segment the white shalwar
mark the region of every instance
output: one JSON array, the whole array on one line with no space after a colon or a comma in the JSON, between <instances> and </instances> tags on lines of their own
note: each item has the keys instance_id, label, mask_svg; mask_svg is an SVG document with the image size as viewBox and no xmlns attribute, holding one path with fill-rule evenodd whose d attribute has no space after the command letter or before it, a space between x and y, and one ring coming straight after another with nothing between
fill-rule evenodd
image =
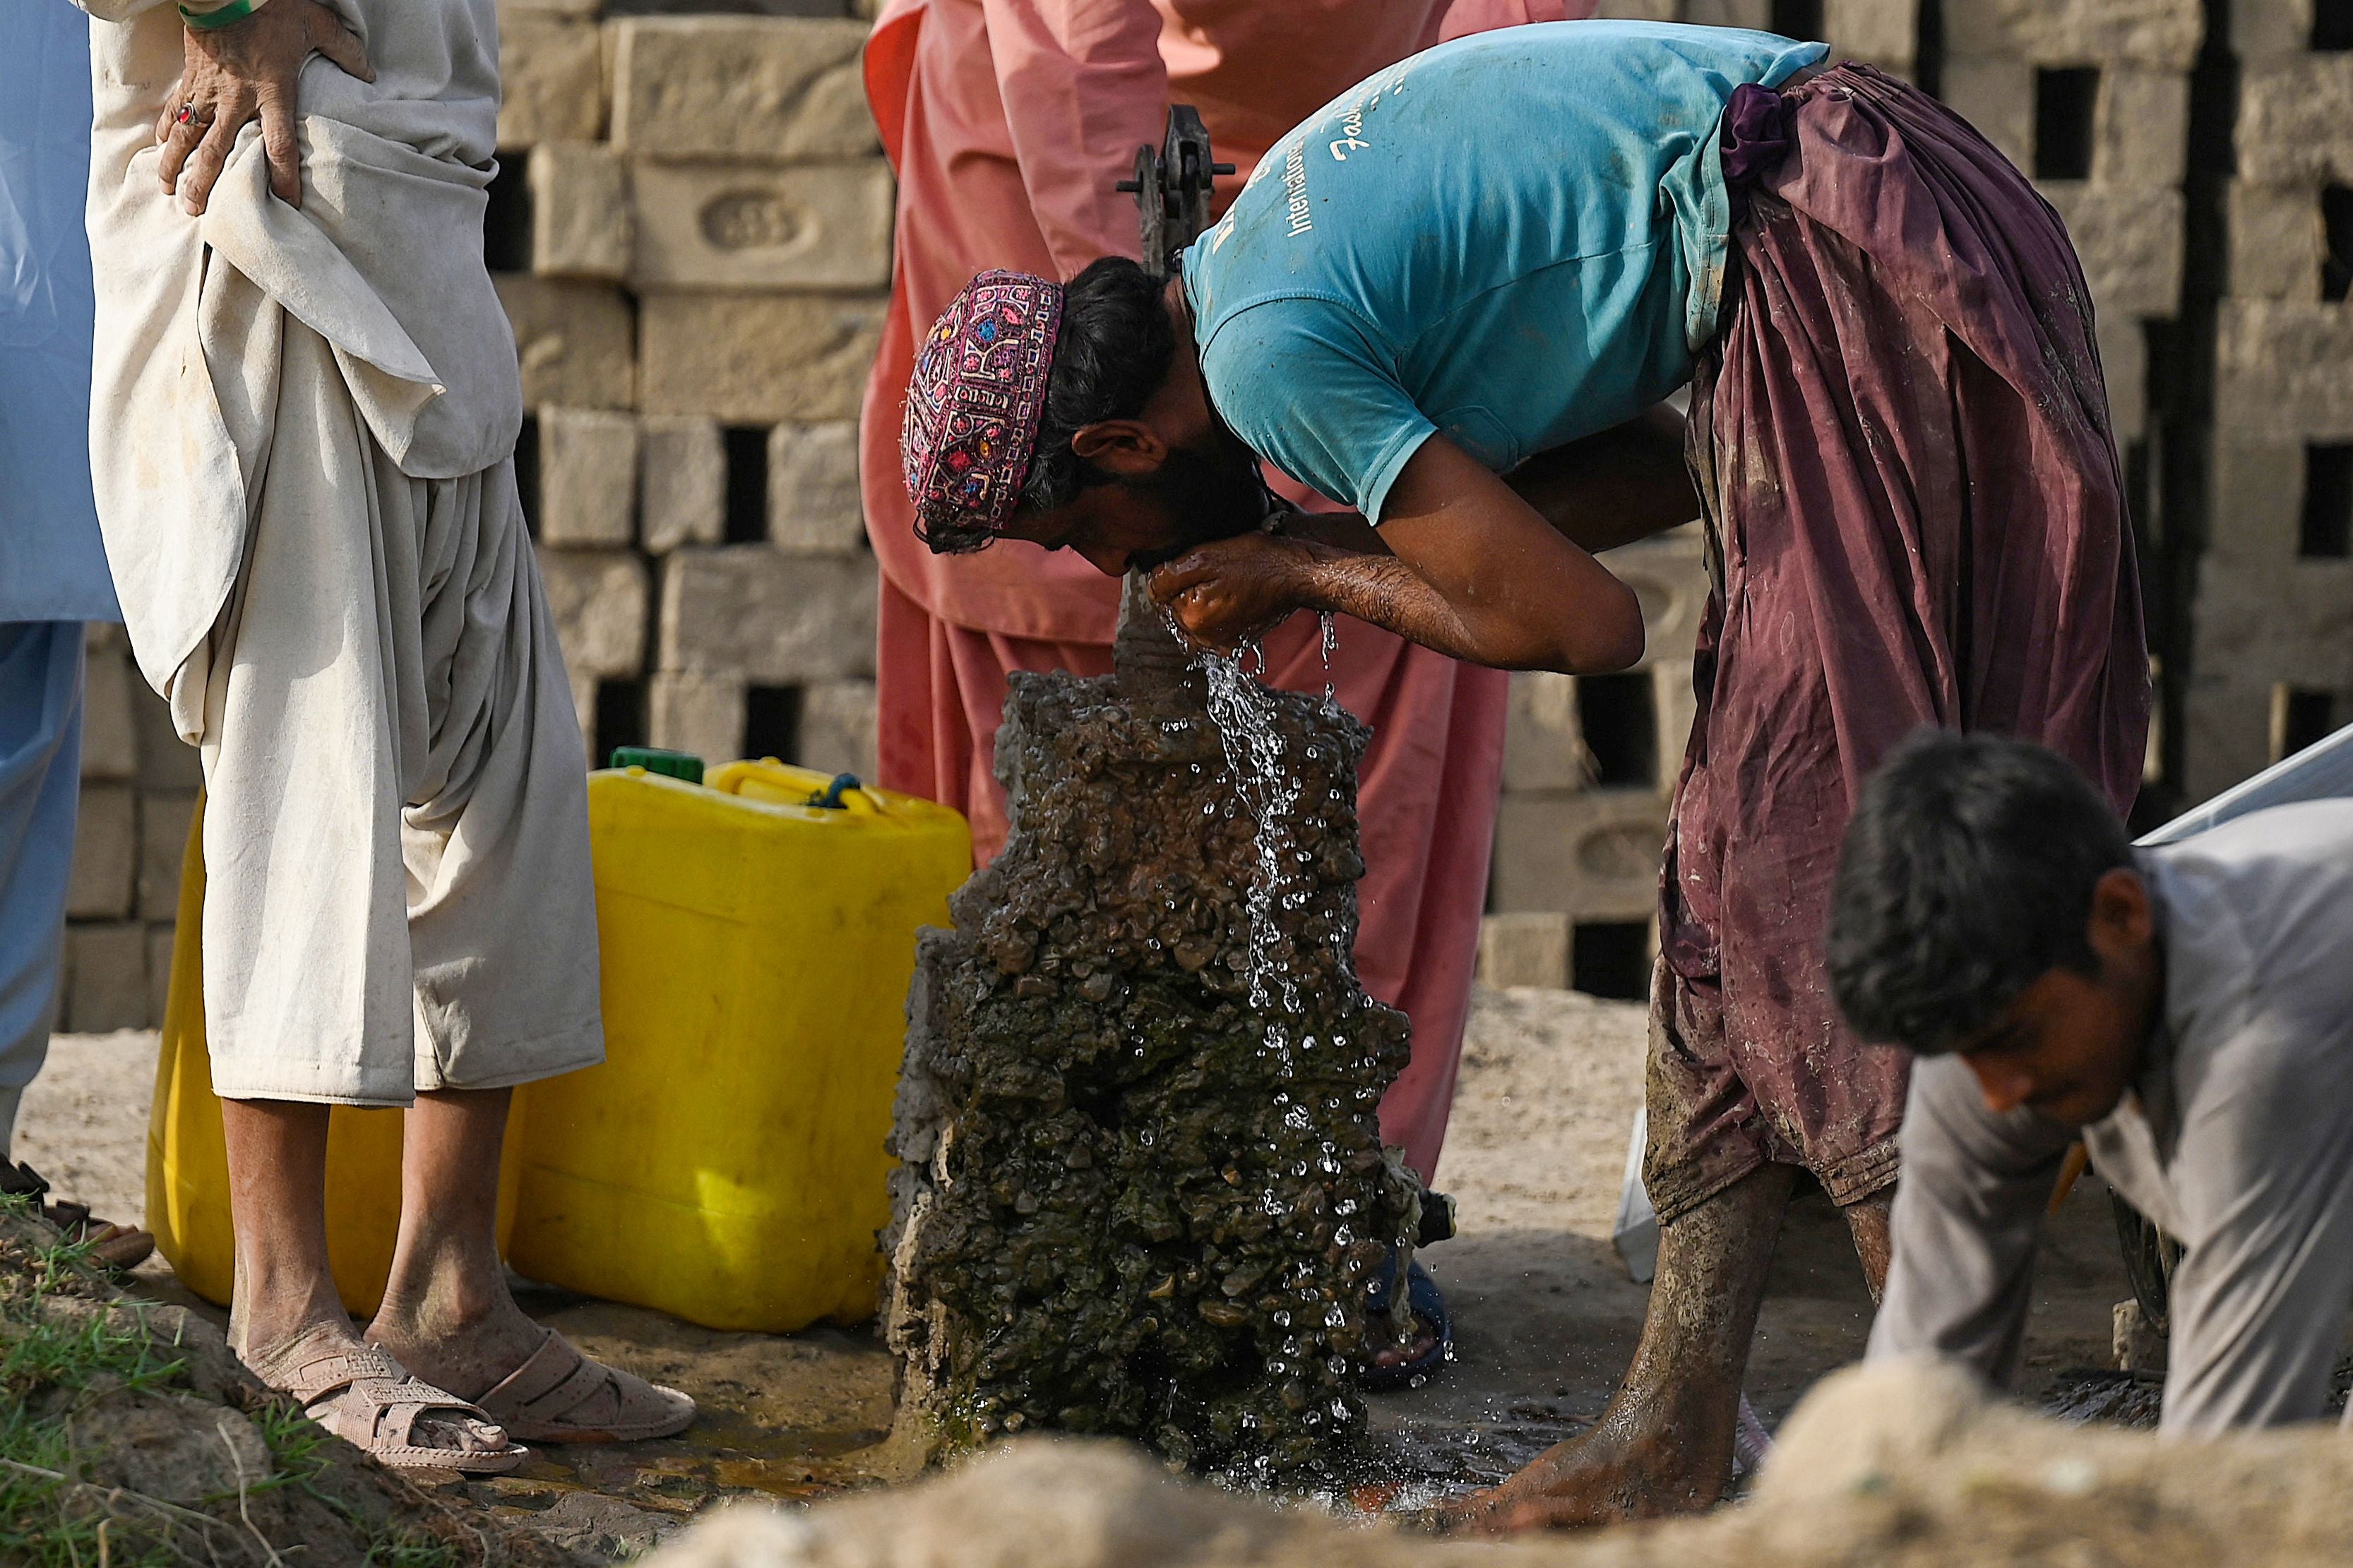
<instances>
[{"instance_id":1,"label":"white shalwar","mask_svg":"<svg viewBox=\"0 0 2353 1568\"><path fill-rule=\"evenodd\" d=\"M602 1039L582 737L516 494L512 457L522 406L512 337L480 258L499 95L494 0L339 0L378 74L365 84L314 55L300 79L303 207L272 197L258 124L246 127L201 218L158 188L154 130L182 69L183 26L172 6L149 0L84 0L90 12L95 119L90 208L99 321L90 440L100 517L135 656L205 763L203 984L215 1089L224 1097L398 1106L420 1090L506 1087L599 1062Z\"/></svg>"}]
</instances>

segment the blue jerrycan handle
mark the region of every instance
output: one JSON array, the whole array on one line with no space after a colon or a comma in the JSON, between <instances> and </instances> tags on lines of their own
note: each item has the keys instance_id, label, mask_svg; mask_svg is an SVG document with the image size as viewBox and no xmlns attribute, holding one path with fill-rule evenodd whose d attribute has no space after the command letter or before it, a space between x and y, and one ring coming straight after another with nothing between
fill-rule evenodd
<instances>
[{"instance_id":1,"label":"blue jerrycan handle","mask_svg":"<svg viewBox=\"0 0 2353 1568\"><path fill-rule=\"evenodd\" d=\"M824 809L847 809L843 798L845 792L863 787L860 779L855 773L844 772L836 775L824 789L812 795L807 803L810 806Z\"/></svg>"}]
</instances>

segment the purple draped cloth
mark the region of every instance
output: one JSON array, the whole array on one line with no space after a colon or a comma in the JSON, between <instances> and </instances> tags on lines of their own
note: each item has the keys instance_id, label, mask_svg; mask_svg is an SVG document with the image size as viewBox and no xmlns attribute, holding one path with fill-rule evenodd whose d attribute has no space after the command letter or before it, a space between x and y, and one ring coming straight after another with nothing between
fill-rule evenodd
<instances>
[{"instance_id":1,"label":"purple draped cloth","mask_svg":"<svg viewBox=\"0 0 2353 1568\"><path fill-rule=\"evenodd\" d=\"M1839 841L1861 782L1894 743L1920 723L2030 737L2071 757L2124 812L2138 786L2150 689L2134 552L2084 277L2060 218L1983 137L1929 97L1867 68L1848 65L1807 77L1779 93L1743 86L1725 113L1724 160L1737 214L1724 322L1694 378L1689 443L1705 508L1714 591L1694 661L1699 713L1676 794L1662 900L1645 1184L1668 1221L1769 1161L1810 1167L1842 1205L1893 1184L1909 1063L1900 1051L1861 1045L1840 1022L1824 975L1823 940Z\"/></svg>"}]
</instances>

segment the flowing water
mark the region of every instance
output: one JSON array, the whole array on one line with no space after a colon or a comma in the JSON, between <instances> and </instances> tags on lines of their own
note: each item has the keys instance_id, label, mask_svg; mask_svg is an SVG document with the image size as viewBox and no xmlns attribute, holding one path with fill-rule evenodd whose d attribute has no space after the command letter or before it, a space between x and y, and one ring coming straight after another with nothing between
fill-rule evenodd
<instances>
[{"instance_id":1,"label":"flowing water","mask_svg":"<svg viewBox=\"0 0 2353 1568\"><path fill-rule=\"evenodd\" d=\"M1309 894L1297 868L1303 855L1290 828L1302 789L1297 774L1285 762L1285 744L1271 695L1256 678L1264 668L1264 652L1252 643L1230 658L1207 649L1197 654L1192 664L1205 676L1210 716L1219 728L1229 774L1240 798L1255 821L1255 864L1246 902L1250 929L1248 946L1249 1004L1255 1011L1267 1012L1280 999L1282 1014L1295 1015L1303 1010L1293 979L1282 956L1277 909L1303 906ZM1280 1045L1281 1022L1270 1024L1270 1044Z\"/></svg>"},{"instance_id":2,"label":"flowing water","mask_svg":"<svg viewBox=\"0 0 2353 1568\"><path fill-rule=\"evenodd\" d=\"M1191 664L1205 676L1209 710L1237 795L1255 823L1255 863L1245 905L1250 922L1247 973L1250 1006L1266 1016L1266 1046L1288 1063L1293 1045L1289 1019L1305 1012L1288 958L1295 940L1284 934L1282 914L1305 908L1314 882L1306 868L1312 858L1299 844L1295 829L1303 785L1297 769L1290 765L1274 698L1262 682L1266 658L1261 645L1247 642L1231 658L1207 648L1196 651ZM1337 638L1333 615L1320 613L1319 641L1327 708L1336 703L1330 667ZM1312 1034L1295 1042L1299 1049L1314 1049L1317 1043ZM1171 614L1167 623L1182 642L1187 640ZM1353 973L1353 953L1342 952L1345 972ZM1319 760L1311 745L1306 760Z\"/></svg>"}]
</instances>

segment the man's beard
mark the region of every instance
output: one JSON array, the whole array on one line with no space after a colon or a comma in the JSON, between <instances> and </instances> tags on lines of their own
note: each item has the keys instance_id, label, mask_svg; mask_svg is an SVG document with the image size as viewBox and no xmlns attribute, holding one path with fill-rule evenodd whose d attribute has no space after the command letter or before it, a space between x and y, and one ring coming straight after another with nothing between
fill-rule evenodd
<instances>
[{"instance_id":1,"label":"man's beard","mask_svg":"<svg viewBox=\"0 0 2353 1568\"><path fill-rule=\"evenodd\" d=\"M1196 445L1171 448L1163 465L1148 479L1131 482L1137 490L1155 497L1176 531L1176 541L1165 550L1132 554L1130 566L1147 571L1200 544L1245 533L1258 528L1268 511L1267 496L1256 455L1219 423Z\"/></svg>"}]
</instances>

